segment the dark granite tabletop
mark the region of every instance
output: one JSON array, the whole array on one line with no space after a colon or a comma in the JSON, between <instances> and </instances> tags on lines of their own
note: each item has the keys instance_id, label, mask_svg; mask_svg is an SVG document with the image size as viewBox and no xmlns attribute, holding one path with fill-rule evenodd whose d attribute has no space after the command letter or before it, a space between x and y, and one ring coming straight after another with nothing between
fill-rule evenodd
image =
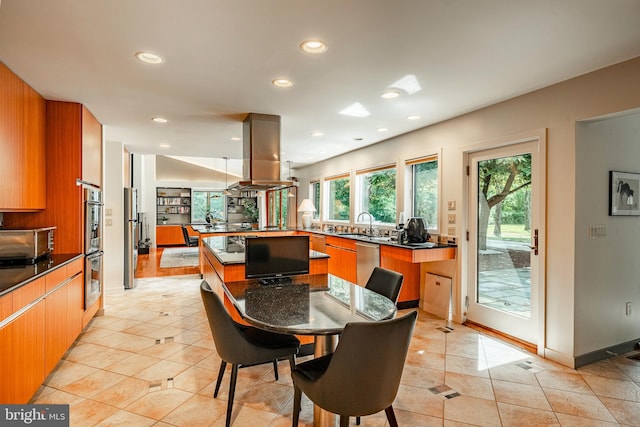
<instances>
[{"instance_id":1,"label":"dark granite tabletop","mask_svg":"<svg viewBox=\"0 0 640 427\"><path fill-rule=\"evenodd\" d=\"M218 223L214 225L206 224L190 224L193 229L197 232L204 234L228 233L232 232L237 233L266 232L297 231L294 229L275 227L264 227L255 229L251 227L251 224L235 223Z\"/></svg>"},{"instance_id":2,"label":"dark granite tabletop","mask_svg":"<svg viewBox=\"0 0 640 427\"><path fill-rule=\"evenodd\" d=\"M376 321L395 316L396 308L391 300L374 292L332 275L295 276L290 283L263 285L256 280L225 283L223 289L243 318L260 328L277 332L301 335L334 335L340 333L348 322L359 322Z\"/></svg>"},{"instance_id":3,"label":"dark granite tabletop","mask_svg":"<svg viewBox=\"0 0 640 427\"><path fill-rule=\"evenodd\" d=\"M216 257L223 265L234 264L240 264L245 262L244 238L248 235L234 235L230 236L215 236L202 238L203 244L207 246ZM310 250L310 259L329 258L327 254L318 251Z\"/></svg>"},{"instance_id":4,"label":"dark granite tabletop","mask_svg":"<svg viewBox=\"0 0 640 427\"><path fill-rule=\"evenodd\" d=\"M82 256L82 254L54 254L34 264L22 265L4 265L0 266L0 296L10 292L19 287L72 261Z\"/></svg>"}]
</instances>

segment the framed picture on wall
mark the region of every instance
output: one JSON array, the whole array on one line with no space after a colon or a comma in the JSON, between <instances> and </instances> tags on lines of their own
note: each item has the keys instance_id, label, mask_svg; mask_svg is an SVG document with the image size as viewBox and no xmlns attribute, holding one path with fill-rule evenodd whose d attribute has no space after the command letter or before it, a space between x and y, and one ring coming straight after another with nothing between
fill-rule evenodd
<instances>
[{"instance_id":1,"label":"framed picture on wall","mask_svg":"<svg viewBox=\"0 0 640 427\"><path fill-rule=\"evenodd\" d=\"M640 215L640 209L638 201L640 194L640 174L614 171L610 171L609 182L609 216L636 216Z\"/></svg>"}]
</instances>

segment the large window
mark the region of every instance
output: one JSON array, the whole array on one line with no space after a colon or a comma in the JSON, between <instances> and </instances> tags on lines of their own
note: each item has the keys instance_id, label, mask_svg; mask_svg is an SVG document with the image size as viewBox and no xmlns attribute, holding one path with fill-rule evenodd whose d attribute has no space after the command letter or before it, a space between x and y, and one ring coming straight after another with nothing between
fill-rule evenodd
<instances>
[{"instance_id":1,"label":"large window","mask_svg":"<svg viewBox=\"0 0 640 427\"><path fill-rule=\"evenodd\" d=\"M325 179L325 189L324 194L326 195L325 200L324 218L329 221L338 220L348 221L350 212L350 179L349 175L341 175Z\"/></svg>"},{"instance_id":2,"label":"large window","mask_svg":"<svg viewBox=\"0 0 640 427\"><path fill-rule=\"evenodd\" d=\"M378 223L389 224L396 224L396 169L393 165L379 168L360 171L357 172L357 213L367 212L373 216L373 220ZM369 217L361 218L361 222L369 222Z\"/></svg>"},{"instance_id":3,"label":"large window","mask_svg":"<svg viewBox=\"0 0 640 427\"><path fill-rule=\"evenodd\" d=\"M412 187L412 209L411 216L422 217L429 229L438 229L438 160L436 156L431 156L406 162L411 167Z\"/></svg>"},{"instance_id":4,"label":"large window","mask_svg":"<svg viewBox=\"0 0 640 427\"><path fill-rule=\"evenodd\" d=\"M310 183L310 188L309 195L310 193L310 198L316 208L316 212L313 213L313 219L320 219L320 206L321 208L320 199L320 181L314 181Z\"/></svg>"},{"instance_id":5,"label":"large window","mask_svg":"<svg viewBox=\"0 0 640 427\"><path fill-rule=\"evenodd\" d=\"M222 191L204 190L193 190L191 202L192 203L191 216L191 223L205 223L206 214L210 213L212 220L223 221L225 220L225 197Z\"/></svg>"}]
</instances>

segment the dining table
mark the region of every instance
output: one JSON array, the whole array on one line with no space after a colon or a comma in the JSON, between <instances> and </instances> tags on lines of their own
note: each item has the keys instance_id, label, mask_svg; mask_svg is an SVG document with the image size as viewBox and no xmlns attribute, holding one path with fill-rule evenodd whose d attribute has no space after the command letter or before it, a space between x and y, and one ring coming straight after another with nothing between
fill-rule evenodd
<instances>
[{"instance_id":1,"label":"dining table","mask_svg":"<svg viewBox=\"0 0 640 427\"><path fill-rule=\"evenodd\" d=\"M389 299L375 292L331 274L293 276L276 281L247 280L223 283L224 292L239 314L246 322L261 329L279 333L299 335L309 335L314 337L314 356L318 357L333 352L340 335L347 323L356 322L373 322L393 318L397 311L395 304ZM314 406L314 426L334 426L337 416Z\"/></svg>"}]
</instances>

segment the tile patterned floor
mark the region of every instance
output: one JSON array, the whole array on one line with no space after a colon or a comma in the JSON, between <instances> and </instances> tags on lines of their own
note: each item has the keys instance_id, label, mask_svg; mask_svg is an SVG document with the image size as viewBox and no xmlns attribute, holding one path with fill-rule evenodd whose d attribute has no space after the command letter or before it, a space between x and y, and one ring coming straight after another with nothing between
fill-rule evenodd
<instances>
[{"instance_id":1,"label":"tile patterned floor","mask_svg":"<svg viewBox=\"0 0 640 427\"><path fill-rule=\"evenodd\" d=\"M220 360L216 354L199 293L200 280L192 276L137 279L137 287L127 291L124 296L109 297L105 316L94 319L42 386L31 403L66 403L70 405L71 426L224 426L229 373L217 399L212 396ZM443 320L420 312L394 408L401 426L636 426L640 426L640 360L622 356L603 361L575 370L566 368L459 325L447 331ZM233 426L291 426L293 392L287 362L280 362L280 381L274 381L271 365L240 369L234 407ZM312 404L304 397L300 426L311 426ZM362 426L387 426L384 413L362 418Z\"/></svg>"}]
</instances>

